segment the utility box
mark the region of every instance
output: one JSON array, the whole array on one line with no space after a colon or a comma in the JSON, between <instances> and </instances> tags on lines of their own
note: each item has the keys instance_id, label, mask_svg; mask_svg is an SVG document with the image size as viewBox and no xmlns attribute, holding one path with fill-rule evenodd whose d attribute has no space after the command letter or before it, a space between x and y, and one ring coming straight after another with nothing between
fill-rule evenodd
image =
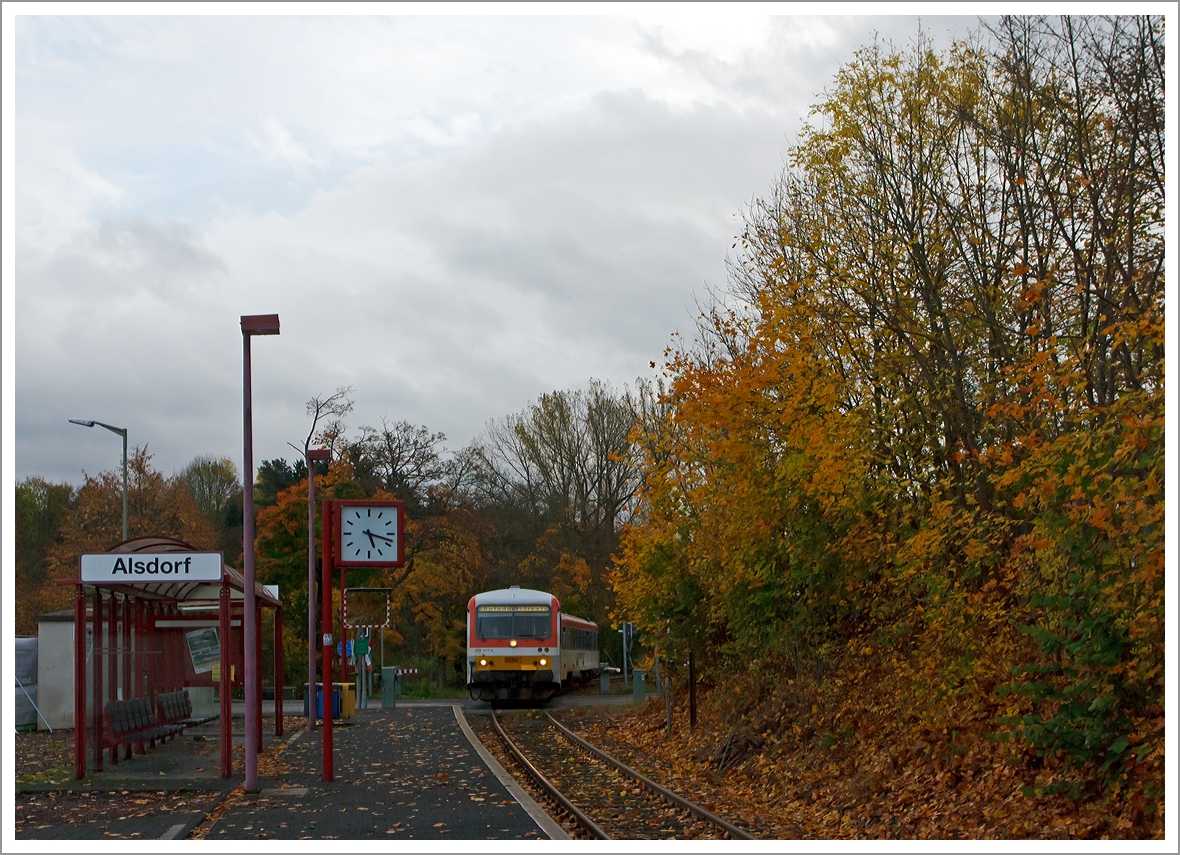
<instances>
[{"instance_id":1,"label":"utility box","mask_svg":"<svg viewBox=\"0 0 1180 855\"><path fill-rule=\"evenodd\" d=\"M382 690L382 709L395 709L397 697L400 693L400 679L399 668L395 666L381 668Z\"/></svg>"},{"instance_id":2,"label":"utility box","mask_svg":"<svg viewBox=\"0 0 1180 855\"><path fill-rule=\"evenodd\" d=\"M605 670L600 670L600 694L605 695L609 694L610 684L610 672Z\"/></svg>"},{"instance_id":3,"label":"utility box","mask_svg":"<svg viewBox=\"0 0 1180 855\"><path fill-rule=\"evenodd\" d=\"M634 703L644 703L646 699L646 688L645 684L646 672L643 670L635 670L632 672L633 682L633 697Z\"/></svg>"}]
</instances>

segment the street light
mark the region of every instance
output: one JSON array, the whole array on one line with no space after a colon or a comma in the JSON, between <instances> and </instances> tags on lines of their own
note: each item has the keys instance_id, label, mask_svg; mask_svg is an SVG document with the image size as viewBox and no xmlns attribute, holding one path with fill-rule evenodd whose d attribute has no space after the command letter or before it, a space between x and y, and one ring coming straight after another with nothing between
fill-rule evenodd
<instances>
[{"instance_id":1,"label":"street light","mask_svg":"<svg viewBox=\"0 0 1180 855\"><path fill-rule=\"evenodd\" d=\"M128 491L127 458L127 440L128 432L126 428L120 428L93 420L69 419L68 422L90 428L97 425L121 436L122 440L123 497L122 518L122 539L125 543L128 539L128 500L127 495Z\"/></svg>"},{"instance_id":2,"label":"street light","mask_svg":"<svg viewBox=\"0 0 1180 855\"><path fill-rule=\"evenodd\" d=\"M244 584L243 620L244 640L244 681L246 716L245 725L245 755L246 773L244 785L247 792L257 790L257 757L260 739L261 721L261 695L256 652L259 642L259 634L256 617L254 538L252 423L251 358L251 337L257 335L278 335L280 331L278 314L263 315L242 315L240 319L243 342L244 448L243 568ZM228 685L223 683L224 690L228 692Z\"/></svg>"}]
</instances>

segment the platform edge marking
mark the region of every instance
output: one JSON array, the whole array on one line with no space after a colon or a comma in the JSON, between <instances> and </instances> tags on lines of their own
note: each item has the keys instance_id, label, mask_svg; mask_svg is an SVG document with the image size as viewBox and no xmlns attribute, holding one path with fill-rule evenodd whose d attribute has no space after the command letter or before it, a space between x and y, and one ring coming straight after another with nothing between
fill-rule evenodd
<instances>
[{"instance_id":1,"label":"platform edge marking","mask_svg":"<svg viewBox=\"0 0 1180 855\"><path fill-rule=\"evenodd\" d=\"M568 840L572 839L558 823L529 795L488 751L471 729L459 705L455 703L452 707L458 724L474 750L506 789L545 833L553 840Z\"/></svg>"}]
</instances>

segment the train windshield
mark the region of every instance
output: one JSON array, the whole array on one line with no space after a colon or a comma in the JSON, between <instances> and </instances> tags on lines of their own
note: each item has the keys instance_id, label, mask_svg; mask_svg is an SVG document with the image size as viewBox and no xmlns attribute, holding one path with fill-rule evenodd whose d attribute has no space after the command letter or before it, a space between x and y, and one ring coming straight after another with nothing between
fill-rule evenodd
<instances>
[{"instance_id":1,"label":"train windshield","mask_svg":"<svg viewBox=\"0 0 1180 855\"><path fill-rule=\"evenodd\" d=\"M552 634L551 611L549 606L476 606L476 636L482 639L509 639L513 638L546 639Z\"/></svg>"}]
</instances>

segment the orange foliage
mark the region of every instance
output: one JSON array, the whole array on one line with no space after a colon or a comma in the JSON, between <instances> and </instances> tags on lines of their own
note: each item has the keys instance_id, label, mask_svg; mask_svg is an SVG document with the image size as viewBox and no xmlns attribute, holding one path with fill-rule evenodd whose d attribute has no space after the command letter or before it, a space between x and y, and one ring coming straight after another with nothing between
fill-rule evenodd
<instances>
[{"instance_id":1,"label":"orange foliage","mask_svg":"<svg viewBox=\"0 0 1180 855\"><path fill-rule=\"evenodd\" d=\"M624 531L614 574L619 614L698 653L717 686L715 702L743 714L789 685L814 697L791 725L847 742L862 724L890 737L883 747L924 743L937 755L961 744L982 759L989 739L1016 740L1021 749L1003 753L1023 769L998 777L1040 799L1068 794L1139 806L1102 834L1161 827L1164 579L1162 241L1162 182L1142 166L1143 150L1161 141L1162 79L1148 66L1161 29L1147 19L1120 19L1059 32L1039 19L1004 19L1001 59L965 44L939 55L919 44L905 57L867 48L838 75L836 89L818 109L824 123L807 128L773 197L750 212L730 305L702 318L699 341L667 357L666 417L635 437L646 455L637 522ZM1086 195L1093 231L1079 237L1078 222L1041 217L1046 198L1074 192L1072 178L1056 164L1104 151L1103 182L1119 181L1142 218L1126 242L1107 240L1114 196ZM1082 46L1123 51L1128 63L1116 85L1107 66L1081 64L1069 91L1048 58ZM1083 91L1092 110L1113 110L1108 122L1075 127L1066 102ZM1128 116L1098 95L1110 85L1133 87L1143 112ZM1038 122L1012 127L1027 99L1038 99ZM1138 144L1118 134L1130 122L1141 122ZM1032 64L1028 79L1006 76L1023 62Z\"/></svg>"}]
</instances>

